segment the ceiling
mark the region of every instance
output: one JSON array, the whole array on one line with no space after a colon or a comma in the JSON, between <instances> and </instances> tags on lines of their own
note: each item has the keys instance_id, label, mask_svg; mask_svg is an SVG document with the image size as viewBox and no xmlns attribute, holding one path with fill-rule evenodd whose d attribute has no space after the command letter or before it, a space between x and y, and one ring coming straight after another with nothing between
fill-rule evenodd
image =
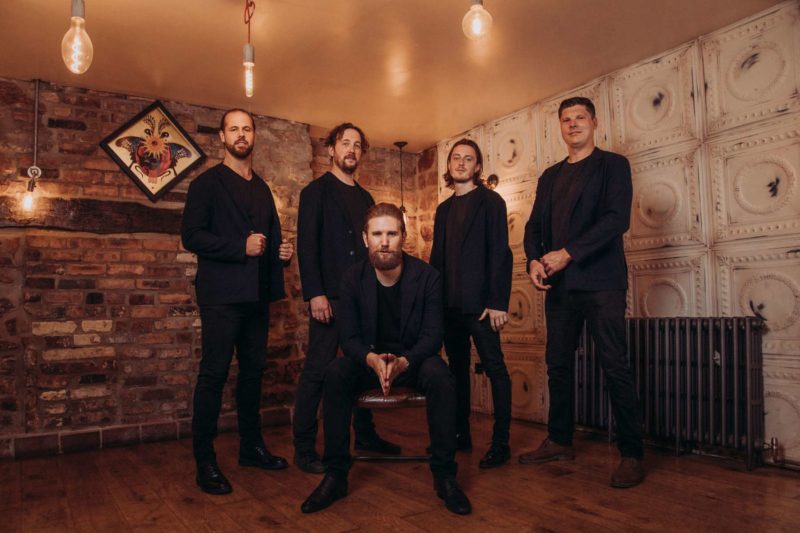
<instances>
[{"instance_id":1,"label":"ceiling","mask_svg":"<svg viewBox=\"0 0 800 533\"><path fill-rule=\"evenodd\" d=\"M494 19L493 33L483 41L471 42L461 33L461 21L470 0L257 0L251 33L256 52L255 97L246 99L243 88L242 45L247 41L241 0L86 0L87 29L94 45L94 61L86 75L70 74L60 59L60 42L69 25L70 0L0 0L0 77L43 80L107 91L220 107L242 106L258 113L326 127L348 120L362 126L374 145L390 146L394 140L409 140L409 150L418 151L469 128L668 49L774 5L776 0L484 0Z\"/></svg>"}]
</instances>

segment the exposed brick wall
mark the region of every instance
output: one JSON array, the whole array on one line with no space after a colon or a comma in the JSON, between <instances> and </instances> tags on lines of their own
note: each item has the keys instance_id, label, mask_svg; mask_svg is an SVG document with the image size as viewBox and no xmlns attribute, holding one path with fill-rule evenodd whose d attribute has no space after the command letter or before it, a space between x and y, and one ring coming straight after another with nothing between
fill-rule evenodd
<instances>
[{"instance_id":1,"label":"exposed brick wall","mask_svg":"<svg viewBox=\"0 0 800 533\"><path fill-rule=\"evenodd\" d=\"M101 216L112 220L119 212L132 213L127 229L110 235L66 230L80 229L80 220L61 225L57 219L46 228L25 228L25 214L18 208L0 224L0 456L24 456L169 438L188 434L192 392L200 355L200 323L192 286L197 263L193 255L183 250L175 228L143 234L150 202L97 145L103 138L149 104L150 100L42 83L40 87L39 165L45 171L36 188L40 208L56 201L77 204L90 198ZM294 241L299 190L311 179L311 145L307 125L258 116L254 168L267 181L275 194L285 236ZM264 384L264 414L268 421L286 423L307 334L306 306L302 302L295 260L286 272L287 299L272 306L268 363ZM32 164L33 124L33 83L0 79L0 198L13 207L26 186L26 168ZM157 203L158 208L181 212L190 180L222 159L223 151L215 131L223 111L169 101L164 104L206 153L210 159ZM235 428L233 388L229 383L224 398L221 429ZM134 203L148 209L129 210ZM235 362L229 381L235 381Z\"/></svg>"},{"instance_id":2,"label":"exposed brick wall","mask_svg":"<svg viewBox=\"0 0 800 533\"><path fill-rule=\"evenodd\" d=\"M17 204L27 182L26 169L32 164L34 84L0 78L0 203L6 211L0 211L0 457L31 456L187 436L190 432L191 398L200 356L200 322L194 296L195 257L182 249L176 226L191 178L220 161L224 153L215 131L223 110L165 101L165 105L210 159L154 205L97 145L103 138L150 104L149 100L44 83L40 84L39 165L44 171L36 186L39 210L48 210L48 217L27 218ZM329 159L320 139L311 137L307 125L258 116L254 168L269 184L275 196L285 236L294 242L299 191L305 184L328 169ZM286 423L307 344L307 306L302 300L296 259L285 273L288 298L272 306L262 414L266 423ZM409 224L408 252L428 258L436 193L436 148L419 154L404 154L403 169ZM359 169L359 179L378 201L400 202L398 151L373 146ZM236 428L233 391L236 369L235 361L224 399L220 430ZM103 223L119 229L109 233Z\"/></svg>"}]
</instances>

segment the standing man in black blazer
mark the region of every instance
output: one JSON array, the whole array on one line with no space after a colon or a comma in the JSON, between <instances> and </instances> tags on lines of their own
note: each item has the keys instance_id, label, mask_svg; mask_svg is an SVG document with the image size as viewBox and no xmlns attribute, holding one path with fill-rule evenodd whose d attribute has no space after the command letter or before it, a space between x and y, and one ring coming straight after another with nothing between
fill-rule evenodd
<instances>
[{"instance_id":1,"label":"standing man in black blazer","mask_svg":"<svg viewBox=\"0 0 800 533\"><path fill-rule=\"evenodd\" d=\"M361 129L350 123L343 123L331 130L325 142L331 161L330 170L306 186L300 194L298 221L298 256L303 296L310 306L309 337L305 363L297 386L293 425L295 463L303 470L310 473L321 473L325 470L314 448L318 427L317 412L322 395L324 371L328 364L336 358L339 341L339 323L338 316L340 280L346 269L366 257L360 235L365 213L374 203L373 197L355 181L355 173L361 158L368 148L368 142ZM382 439L376 434L370 410L359 409L355 411L353 423L356 434L355 449L385 453L400 454L400 447Z\"/></svg>"},{"instance_id":2,"label":"standing man in black blazer","mask_svg":"<svg viewBox=\"0 0 800 533\"><path fill-rule=\"evenodd\" d=\"M222 116L219 135L225 149L224 161L202 173L190 185L183 215L181 235L184 247L198 256L196 291L202 322L202 356L193 401L193 452L197 465L197 483L203 491L213 494L231 493L231 485L219 469L213 446L223 391L235 347L239 365L236 389L236 399L240 440L239 465L274 470L288 467L285 459L269 454L261 434L259 413L262 378L265 365L270 302L285 298L283 268L293 255L293 246L282 238L279 220L270 188L252 169L252 153L255 135L255 124L252 116L245 110L231 109Z\"/></svg>"},{"instance_id":3,"label":"standing man in black blazer","mask_svg":"<svg viewBox=\"0 0 800 533\"><path fill-rule=\"evenodd\" d=\"M457 514L468 514L471 510L470 502L456 482L455 443L455 383L452 375L438 353L442 343L442 313L440 277L437 271L422 261L401 252L406 235L402 211L392 204L382 203L371 207L366 215L363 234L369 257L349 269L342 280L339 309L340 333L344 355L327 366L324 388L325 463L327 467L326 477L302 505L301 510L306 513L322 510L346 495L348 473L352 462L349 453L349 424L354 401L360 392L373 388L381 388L385 396L394 384L414 388L425 394L432 453L430 467L434 477L434 488L449 510ZM403 488L397 491L398 499L403 497Z\"/></svg>"},{"instance_id":4,"label":"standing man in black blazer","mask_svg":"<svg viewBox=\"0 0 800 533\"><path fill-rule=\"evenodd\" d=\"M547 332L546 356L550 401L547 436L537 450L520 455L519 461L525 465L573 458L574 357L584 320L597 347L611 400L622 460L611 480L612 487L625 488L640 484L645 475L642 463L643 451L639 405L627 356L624 318L626 306L627 268L623 247L623 235L629 226L632 192L630 165L625 157L595 148L594 135L597 124L593 102L583 96L563 100L559 108L561 133L568 150L568 158L544 171L539 181L531 216L526 225L524 243L530 277L536 289L547 291L545 301Z\"/></svg>"},{"instance_id":5,"label":"standing man in black blazer","mask_svg":"<svg viewBox=\"0 0 800 533\"><path fill-rule=\"evenodd\" d=\"M444 344L451 370L456 378L458 402L456 421L458 448L466 451L472 447L469 422L470 406L470 336L473 341L491 385L495 419L491 446L479 463L480 468L493 468L505 464L510 459L509 434L511 414L511 384L500 342L499 331L507 324L513 262L512 254L508 244L507 210L505 202L499 194L484 187L480 180L483 159L480 147L471 139L461 139L454 144L449 153L444 181L455 193L438 206L435 215L434 235L430 263L443 275L445 316L444 327Z\"/></svg>"}]
</instances>

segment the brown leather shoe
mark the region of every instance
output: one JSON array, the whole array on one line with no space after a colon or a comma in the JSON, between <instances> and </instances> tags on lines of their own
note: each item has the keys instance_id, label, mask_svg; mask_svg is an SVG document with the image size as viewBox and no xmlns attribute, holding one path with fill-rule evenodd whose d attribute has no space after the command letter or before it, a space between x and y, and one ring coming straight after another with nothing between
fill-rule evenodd
<instances>
[{"instance_id":1,"label":"brown leather shoe","mask_svg":"<svg viewBox=\"0 0 800 533\"><path fill-rule=\"evenodd\" d=\"M520 464L538 464L558 460L571 460L575 458L574 450L572 446L563 446L556 443L547 438L545 438L538 448L534 451L521 454L518 459Z\"/></svg>"},{"instance_id":2,"label":"brown leather shoe","mask_svg":"<svg viewBox=\"0 0 800 533\"><path fill-rule=\"evenodd\" d=\"M623 457L619 465L616 470L612 475L610 485L615 488L630 488L640 484L645 479L645 472L642 460L637 458Z\"/></svg>"}]
</instances>

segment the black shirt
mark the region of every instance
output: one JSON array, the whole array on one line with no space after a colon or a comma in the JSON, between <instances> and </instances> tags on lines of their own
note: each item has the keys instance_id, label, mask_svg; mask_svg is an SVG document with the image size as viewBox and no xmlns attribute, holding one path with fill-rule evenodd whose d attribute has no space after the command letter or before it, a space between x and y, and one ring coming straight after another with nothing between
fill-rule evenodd
<instances>
[{"instance_id":1,"label":"black shirt","mask_svg":"<svg viewBox=\"0 0 800 533\"><path fill-rule=\"evenodd\" d=\"M378 305L377 310L376 353L386 353L399 354L403 348L401 340L401 303L400 278L392 287L385 287L378 281L377 286L377 299Z\"/></svg>"},{"instance_id":2,"label":"black shirt","mask_svg":"<svg viewBox=\"0 0 800 533\"><path fill-rule=\"evenodd\" d=\"M445 234L445 306L449 308L460 308L462 304L461 299L461 288L462 282L461 267L461 249L463 240L470 214L474 212L474 204L477 197L474 193L477 188L461 196L453 196L451 206L447 215Z\"/></svg>"},{"instance_id":3,"label":"black shirt","mask_svg":"<svg viewBox=\"0 0 800 533\"><path fill-rule=\"evenodd\" d=\"M241 210L249 221L251 233L260 233L266 236L268 240L272 238L280 238L279 235L271 235L272 231L271 218L273 199L265 191L256 180L262 180L254 171L250 180L245 179L225 165L219 165L224 172L223 179L226 189L231 195L234 202ZM268 286L269 278L269 260L266 253L259 257L259 285L261 293Z\"/></svg>"},{"instance_id":4,"label":"black shirt","mask_svg":"<svg viewBox=\"0 0 800 533\"><path fill-rule=\"evenodd\" d=\"M591 158L587 157L575 163L564 162L554 182L551 198L552 208L551 220L552 226L552 250L559 250L567 244L568 233L570 218L572 213L568 212L569 206L574 205L575 195L579 192L575 185L584 169L586 163Z\"/></svg>"},{"instance_id":5,"label":"black shirt","mask_svg":"<svg viewBox=\"0 0 800 533\"><path fill-rule=\"evenodd\" d=\"M336 185L339 194L344 204L344 208L348 218L355 239L360 243L360 235L363 229L363 223L365 215L371 205L355 185L351 186L344 183L337 178ZM359 261L367 257L366 247L362 246L356 245L355 250L354 262Z\"/></svg>"}]
</instances>

